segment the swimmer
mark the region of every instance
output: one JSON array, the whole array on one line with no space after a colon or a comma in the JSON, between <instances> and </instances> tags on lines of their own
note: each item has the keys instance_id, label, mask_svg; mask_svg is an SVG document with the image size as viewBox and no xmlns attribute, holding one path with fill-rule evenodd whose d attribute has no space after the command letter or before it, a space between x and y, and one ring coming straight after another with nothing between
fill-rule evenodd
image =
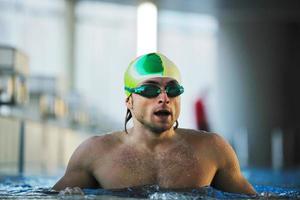
<instances>
[{"instance_id":1,"label":"swimmer","mask_svg":"<svg viewBox=\"0 0 300 200\"><path fill-rule=\"evenodd\" d=\"M52 188L58 191L67 189L70 194L70 188L76 188L76 193L80 193L78 188L93 188L116 189L148 185L157 185L162 188L178 189L191 188L197 188L208 186L227 192L255 195L255 191L251 185L242 175L237 157L231 146L219 134L195 130L178 128L178 118L180 114L180 97L184 92L179 71L176 65L161 53L150 53L137 58L130 63L124 75L124 88L126 96L125 102L127 109L124 130L90 138L83 142L75 151L71 157L64 175ZM127 128L127 122L133 119L133 128Z\"/></svg>"}]
</instances>

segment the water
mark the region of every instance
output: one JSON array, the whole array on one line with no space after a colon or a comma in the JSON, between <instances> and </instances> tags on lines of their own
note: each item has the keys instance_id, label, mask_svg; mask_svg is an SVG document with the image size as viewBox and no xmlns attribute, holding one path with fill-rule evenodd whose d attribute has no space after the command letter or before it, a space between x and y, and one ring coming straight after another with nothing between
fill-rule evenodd
<instances>
[{"instance_id":1,"label":"water","mask_svg":"<svg viewBox=\"0 0 300 200\"><path fill-rule=\"evenodd\" d=\"M80 199L104 199L108 200L123 199L153 199L187 200L210 199L300 199L300 170L288 171L276 171L252 169L253 170L244 170L243 173L254 186L259 195L258 197L228 193L217 190L211 187L205 187L197 189L175 190L170 190L162 189L155 185L135 188L129 188L117 190L93 189L84 189L85 195L61 195L56 192L51 190L52 185L57 181L58 177L39 177L33 176L29 177L13 176L4 176L0 177L0 199Z\"/></svg>"}]
</instances>

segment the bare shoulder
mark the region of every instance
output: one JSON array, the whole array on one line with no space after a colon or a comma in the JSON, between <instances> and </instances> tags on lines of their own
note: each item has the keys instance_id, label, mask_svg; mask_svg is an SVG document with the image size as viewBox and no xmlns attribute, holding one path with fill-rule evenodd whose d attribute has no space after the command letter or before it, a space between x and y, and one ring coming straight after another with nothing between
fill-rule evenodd
<instances>
[{"instance_id":1,"label":"bare shoulder","mask_svg":"<svg viewBox=\"0 0 300 200\"><path fill-rule=\"evenodd\" d=\"M177 133L183 138L191 145L193 146L200 151L208 153L210 152L213 157L216 157L217 160L222 159L228 157L232 157L233 151L232 147L231 146L223 137L216 133L189 129L178 129Z\"/></svg>"},{"instance_id":2,"label":"bare shoulder","mask_svg":"<svg viewBox=\"0 0 300 200\"><path fill-rule=\"evenodd\" d=\"M189 129L179 129L177 132L184 140L188 142L188 144L197 150L206 163L211 163L210 169L214 167L216 171L211 185L216 188L225 191L239 193L252 194L256 194L255 190L243 176L240 169L237 157L233 149L229 143L222 137L219 134L202 131L193 130Z\"/></svg>"},{"instance_id":3,"label":"bare shoulder","mask_svg":"<svg viewBox=\"0 0 300 200\"><path fill-rule=\"evenodd\" d=\"M201 130L187 129L181 129L181 128L177 130L177 134L178 133L183 137L188 139L192 139L202 143L214 144L223 145L227 145L227 143L225 139L218 134L213 132L209 132Z\"/></svg>"},{"instance_id":4,"label":"bare shoulder","mask_svg":"<svg viewBox=\"0 0 300 200\"><path fill-rule=\"evenodd\" d=\"M122 132L112 132L114 133L109 133L97 136L92 136L87 139L80 144L76 149L71 157L70 162L77 162L77 166L81 164L85 166L87 166L91 164L95 159L97 157L102 154L103 155L108 152L121 142L120 136Z\"/></svg>"},{"instance_id":5,"label":"bare shoulder","mask_svg":"<svg viewBox=\"0 0 300 200\"><path fill-rule=\"evenodd\" d=\"M111 133L107 133L99 135L92 136L83 142L81 145L86 145L92 147L99 147L100 143L102 145L100 146L107 144L107 145L103 147L108 147L118 142L120 138L121 132L113 132Z\"/></svg>"}]
</instances>

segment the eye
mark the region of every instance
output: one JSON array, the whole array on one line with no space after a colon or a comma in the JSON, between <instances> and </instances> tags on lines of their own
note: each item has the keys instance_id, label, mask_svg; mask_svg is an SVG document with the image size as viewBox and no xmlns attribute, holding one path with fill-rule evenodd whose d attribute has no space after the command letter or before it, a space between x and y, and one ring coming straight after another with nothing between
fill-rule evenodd
<instances>
[{"instance_id":1,"label":"eye","mask_svg":"<svg viewBox=\"0 0 300 200\"><path fill-rule=\"evenodd\" d=\"M169 89L168 87L168 94L170 97L174 97L179 95L180 93L178 89L179 88L174 87L170 87Z\"/></svg>"},{"instance_id":2,"label":"eye","mask_svg":"<svg viewBox=\"0 0 300 200\"><path fill-rule=\"evenodd\" d=\"M176 84L173 84L166 87L166 89L167 93L169 97L174 97L178 96L183 93L182 88L180 85Z\"/></svg>"},{"instance_id":3,"label":"eye","mask_svg":"<svg viewBox=\"0 0 300 200\"><path fill-rule=\"evenodd\" d=\"M154 97L158 96L158 95L160 92L160 88L158 86L152 85L143 85L143 91L142 89L140 94L146 97Z\"/></svg>"}]
</instances>

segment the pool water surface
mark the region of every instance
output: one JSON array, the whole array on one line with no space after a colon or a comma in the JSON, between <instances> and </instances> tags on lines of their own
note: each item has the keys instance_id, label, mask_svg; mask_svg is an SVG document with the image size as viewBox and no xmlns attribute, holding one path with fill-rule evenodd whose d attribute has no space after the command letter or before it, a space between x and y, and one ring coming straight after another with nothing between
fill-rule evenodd
<instances>
[{"instance_id":1,"label":"pool water surface","mask_svg":"<svg viewBox=\"0 0 300 200\"><path fill-rule=\"evenodd\" d=\"M141 187L135 187L116 190L94 189L84 189L85 195L61 195L57 192L51 190L52 185L57 181L59 177L34 176L0 176L0 199L107 199L111 200L118 199L184 199L188 200L205 199L300 199L300 170L286 171L277 171L257 169L252 169L250 170L243 170L243 174L252 184L258 193L257 197L223 192L210 187L206 187L194 189L176 190L168 190L160 188L156 185L153 185Z\"/></svg>"}]
</instances>

